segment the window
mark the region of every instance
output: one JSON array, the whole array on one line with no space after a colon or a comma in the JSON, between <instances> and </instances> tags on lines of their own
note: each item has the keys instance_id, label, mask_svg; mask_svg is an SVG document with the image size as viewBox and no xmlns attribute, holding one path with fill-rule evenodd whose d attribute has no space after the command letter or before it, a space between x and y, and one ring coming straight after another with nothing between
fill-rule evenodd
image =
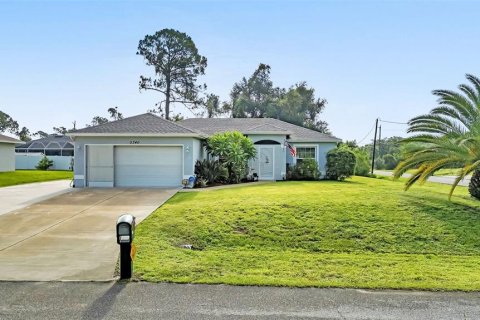
<instances>
[{"instance_id":1,"label":"window","mask_svg":"<svg viewBox=\"0 0 480 320\"><path fill-rule=\"evenodd\" d=\"M301 163L303 159L316 159L316 148L314 147L296 147L297 155L297 164Z\"/></svg>"}]
</instances>

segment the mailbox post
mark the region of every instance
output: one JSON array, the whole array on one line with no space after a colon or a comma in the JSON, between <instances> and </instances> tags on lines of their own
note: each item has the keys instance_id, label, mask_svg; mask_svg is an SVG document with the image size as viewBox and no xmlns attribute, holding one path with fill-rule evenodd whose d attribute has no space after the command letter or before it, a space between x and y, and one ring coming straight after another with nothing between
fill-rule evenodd
<instances>
[{"instance_id":1,"label":"mailbox post","mask_svg":"<svg viewBox=\"0 0 480 320\"><path fill-rule=\"evenodd\" d=\"M127 279L131 278L132 274L133 266L131 254L132 244L134 238L135 228L135 217L129 214L124 214L117 219L116 228L117 242L120 246L120 279Z\"/></svg>"}]
</instances>

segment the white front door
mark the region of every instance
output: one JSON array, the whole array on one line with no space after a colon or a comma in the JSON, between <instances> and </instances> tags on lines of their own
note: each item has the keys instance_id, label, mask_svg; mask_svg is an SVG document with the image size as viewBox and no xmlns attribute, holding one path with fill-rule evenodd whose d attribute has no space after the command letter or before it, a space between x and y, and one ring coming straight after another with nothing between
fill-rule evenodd
<instances>
[{"instance_id":1,"label":"white front door","mask_svg":"<svg viewBox=\"0 0 480 320\"><path fill-rule=\"evenodd\" d=\"M274 147L259 147L258 157L259 167L259 180L274 180Z\"/></svg>"}]
</instances>

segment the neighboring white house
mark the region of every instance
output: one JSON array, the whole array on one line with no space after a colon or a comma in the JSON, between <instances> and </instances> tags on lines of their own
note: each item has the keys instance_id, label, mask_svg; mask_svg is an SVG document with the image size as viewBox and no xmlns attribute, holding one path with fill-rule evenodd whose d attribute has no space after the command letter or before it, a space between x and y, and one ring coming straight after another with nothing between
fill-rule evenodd
<instances>
[{"instance_id":1,"label":"neighboring white house","mask_svg":"<svg viewBox=\"0 0 480 320\"><path fill-rule=\"evenodd\" d=\"M15 144L22 144L25 142L0 134L0 172L15 171Z\"/></svg>"},{"instance_id":2,"label":"neighboring white house","mask_svg":"<svg viewBox=\"0 0 480 320\"><path fill-rule=\"evenodd\" d=\"M341 139L279 120L268 118L218 118L212 119L200 118L188 119L178 122L169 121L148 113L92 127L85 128L69 133L75 144L74 178L76 187L181 187L182 180L194 175L195 161L207 158L202 142L212 134L229 131L240 131L254 142L258 157L249 163L251 172L257 173L260 180L281 180L285 178L288 164L295 164L305 158L316 159L321 173L325 174L326 155ZM293 158L285 146L284 141L297 148L297 157Z\"/></svg>"}]
</instances>

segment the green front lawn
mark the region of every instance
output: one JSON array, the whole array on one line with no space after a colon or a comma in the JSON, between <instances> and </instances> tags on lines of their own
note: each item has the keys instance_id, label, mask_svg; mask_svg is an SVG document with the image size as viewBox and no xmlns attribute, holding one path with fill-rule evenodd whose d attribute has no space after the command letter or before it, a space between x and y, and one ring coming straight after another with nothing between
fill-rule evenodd
<instances>
[{"instance_id":1,"label":"green front lawn","mask_svg":"<svg viewBox=\"0 0 480 320\"><path fill-rule=\"evenodd\" d=\"M381 288L406 288L444 290L480 290L480 202L470 199L466 188L458 187L451 202L447 201L450 186L432 183L403 192L403 183L378 179L356 177L347 182L282 182L237 188L177 194L138 226L135 241L138 250L135 262L135 273L138 278L149 281L166 281L184 283L220 283L240 285L256 285ZM196 250L181 249L181 244L192 244Z\"/></svg>"},{"instance_id":2,"label":"green front lawn","mask_svg":"<svg viewBox=\"0 0 480 320\"><path fill-rule=\"evenodd\" d=\"M49 181L54 180L73 179L73 171L53 171L31 170L16 170L18 171L6 172L0 172L0 187L10 186L15 185L28 183Z\"/></svg>"}]
</instances>

